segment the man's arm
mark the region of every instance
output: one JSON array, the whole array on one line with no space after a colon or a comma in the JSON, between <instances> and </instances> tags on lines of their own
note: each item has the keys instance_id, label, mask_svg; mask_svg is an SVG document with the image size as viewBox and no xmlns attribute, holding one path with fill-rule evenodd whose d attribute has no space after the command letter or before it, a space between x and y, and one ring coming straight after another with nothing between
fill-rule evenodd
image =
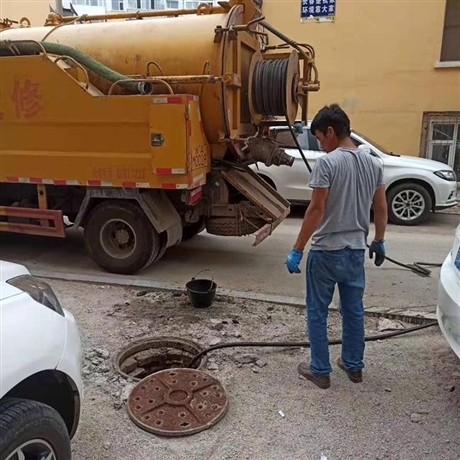
<instances>
[{"instance_id":1,"label":"man's arm","mask_svg":"<svg viewBox=\"0 0 460 460\"><path fill-rule=\"evenodd\" d=\"M385 234L388 218L388 212L386 196L385 191L385 186L381 185L376 191L373 198L374 219L375 231L375 240L378 241L384 240Z\"/></svg>"},{"instance_id":2,"label":"man's arm","mask_svg":"<svg viewBox=\"0 0 460 460\"><path fill-rule=\"evenodd\" d=\"M305 214L300 232L294 247L297 251L303 251L309 240L319 225L324 215L329 192L329 188L314 188L311 201Z\"/></svg>"}]
</instances>

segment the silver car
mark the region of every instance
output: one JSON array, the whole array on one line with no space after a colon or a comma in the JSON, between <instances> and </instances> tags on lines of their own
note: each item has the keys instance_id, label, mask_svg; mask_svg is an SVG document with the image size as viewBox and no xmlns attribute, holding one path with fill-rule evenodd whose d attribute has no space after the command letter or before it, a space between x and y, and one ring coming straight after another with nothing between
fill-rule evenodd
<instances>
[{"instance_id":1,"label":"silver car","mask_svg":"<svg viewBox=\"0 0 460 460\"><path fill-rule=\"evenodd\" d=\"M371 152L381 161L384 167L384 176L387 194L389 217L390 222L401 225L416 225L422 223L428 216L430 212L455 206L457 202L457 179L454 170L446 164L439 162L417 157L397 155L388 151L359 133L352 131L351 137L358 147L362 146L370 148ZM307 185L309 178L309 173L287 127L276 127L272 129L272 134L287 153L295 158L292 168L286 167L267 167L263 164L251 165L253 169L285 198L294 204L304 204L310 201L312 190ZM317 159L325 154L315 136L309 131L309 123L298 136L298 140L309 163L313 167Z\"/></svg>"}]
</instances>

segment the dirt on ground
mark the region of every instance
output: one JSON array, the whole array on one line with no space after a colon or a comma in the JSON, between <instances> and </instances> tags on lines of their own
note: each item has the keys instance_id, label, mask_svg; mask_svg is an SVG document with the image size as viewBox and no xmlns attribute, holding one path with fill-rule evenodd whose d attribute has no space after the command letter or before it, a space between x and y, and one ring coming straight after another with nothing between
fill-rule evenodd
<instances>
[{"instance_id":1,"label":"dirt on ground","mask_svg":"<svg viewBox=\"0 0 460 460\"><path fill-rule=\"evenodd\" d=\"M83 366L85 393L81 423L73 444L73 460L237 460L241 459L268 460L320 460L322 454L329 460L357 459L434 460L458 460L460 456L460 362L447 345L437 327L389 340L368 343L366 349L366 365L363 384L355 385L334 365L331 389L321 390L297 374L297 363L309 360L308 350L295 348L236 348L215 351L208 356L207 371L221 382L227 390L230 406L225 418L209 430L184 438L164 438L147 433L136 427L127 415L126 401L135 382L120 376L113 368L114 358L123 347L141 339L164 336L188 338L206 346L233 341L306 341L304 310L293 307L219 297L209 309L195 309L184 295L161 292L149 292L125 288L58 281L50 281L62 304L75 315L80 327L84 352ZM366 318L366 333L371 336L389 327L411 327L402 323L392 326L373 318ZM331 313L329 319L329 339L341 337L341 319L337 313ZM340 355L340 347L331 347L331 362Z\"/></svg>"}]
</instances>

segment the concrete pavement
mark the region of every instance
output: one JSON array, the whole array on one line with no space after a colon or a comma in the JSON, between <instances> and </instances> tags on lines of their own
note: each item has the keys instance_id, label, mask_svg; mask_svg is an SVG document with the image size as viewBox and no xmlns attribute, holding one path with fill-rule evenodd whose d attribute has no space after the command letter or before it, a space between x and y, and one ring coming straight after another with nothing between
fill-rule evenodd
<instances>
[{"instance_id":1,"label":"concrete pavement","mask_svg":"<svg viewBox=\"0 0 460 460\"><path fill-rule=\"evenodd\" d=\"M298 309L243 300L220 299L209 309L196 309L178 297L159 292L137 297L134 289L112 286L100 286L51 280L51 284L61 302L73 313L79 325L82 336L85 396L80 427L72 443L73 460L319 460L322 453L330 460L459 460L460 361L451 350L437 327L387 340L366 343L364 382L358 385L351 383L335 363L341 347L330 348L333 369L331 388L325 391L300 378L296 369L299 362L309 360L309 350L294 348L229 348L210 353L207 371L225 386L230 401L227 416L210 429L192 436L170 439L153 435L136 427L129 418L123 400L129 396L132 384L116 374L112 367L113 360L123 347L134 341L161 336L188 338L206 346L220 342L306 340L303 312ZM330 313L328 325L329 339L340 338L342 321L335 311ZM267 364L262 366L240 363L240 355L254 356ZM375 318L366 318L366 335L377 334ZM94 364L95 354L106 357Z\"/></svg>"},{"instance_id":2,"label":"concrete pavement","mask_svg":"<svg viewBox=\"0 0 460 460\"><path fill-rule=\"evenodd\" d=\"M252 238L223 238L203 233L192 240L170 249L158 263L138 275L122 278L128 282L143 280L182 286L201 270L210 269L219 287L232 290L292 297L303 303L305 288L304 275L289 275L284 264L285 258L293 243L299 230L304 210L299 208L293 210L292 214L275 232L271 237L257 247L252 247ZM2 234L1 258L25 264L31 271L45 275L50 273L65 274L71 278L73 274L108 276L106 272L95 265L85 252L82 232L69 231L66 240L8 234ZM386 262L380 269L367 262L367 282L366 303L367 307L396 308L412 307L424 311L433 311L436 301L438 269L434 269L431 278L424 278ZM443 262L452 245L454 232L460 216L453 214L434 214L425 224L415 227L400 227L389 225L387 235L387 251L390 256L405 263L412 263L416 261Z\"/></svg>"}]
</instances>

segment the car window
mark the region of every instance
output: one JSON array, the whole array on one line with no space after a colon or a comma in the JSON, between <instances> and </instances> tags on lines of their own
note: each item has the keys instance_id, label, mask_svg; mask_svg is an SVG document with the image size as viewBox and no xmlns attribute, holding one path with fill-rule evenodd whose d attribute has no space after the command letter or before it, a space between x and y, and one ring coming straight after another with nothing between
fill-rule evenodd
<instances>
[{"instance_id":1,"label":"car window","mask_svg":"<svg viewBox=\"0 0 460 460\"><path fill-rule=\"evenodd\" d=\"M310 149L311 150L317 151L321 150L319 142L317 138L311 133L310 129L305 130L307 131Z\"/></svg>"},{"instance_id":2,"label":"car window","mask_svg":"<svg viewBox=\"0 0 460 460\"><path fill-rule=\"evenodd\" d=\"M279 142L281 147L292 148L297 148L291 134L290 129L284 130L276 130L276 136L275 138L277 142ZM309 139L308 132L304 132L297 136L298 141L302 149L309 150Z\"/></svg>"},{"instance_id":3,"label":"car window","mask_svg":"<svg viewBox=\"0 0 460 460\"><path fill-rule=\"evenodd\" d=\"M352 137L351 138L352 142L354 143L357 148L361 145L362 145L362 143L356 139Z\"/></svg>"}]
</instances>

